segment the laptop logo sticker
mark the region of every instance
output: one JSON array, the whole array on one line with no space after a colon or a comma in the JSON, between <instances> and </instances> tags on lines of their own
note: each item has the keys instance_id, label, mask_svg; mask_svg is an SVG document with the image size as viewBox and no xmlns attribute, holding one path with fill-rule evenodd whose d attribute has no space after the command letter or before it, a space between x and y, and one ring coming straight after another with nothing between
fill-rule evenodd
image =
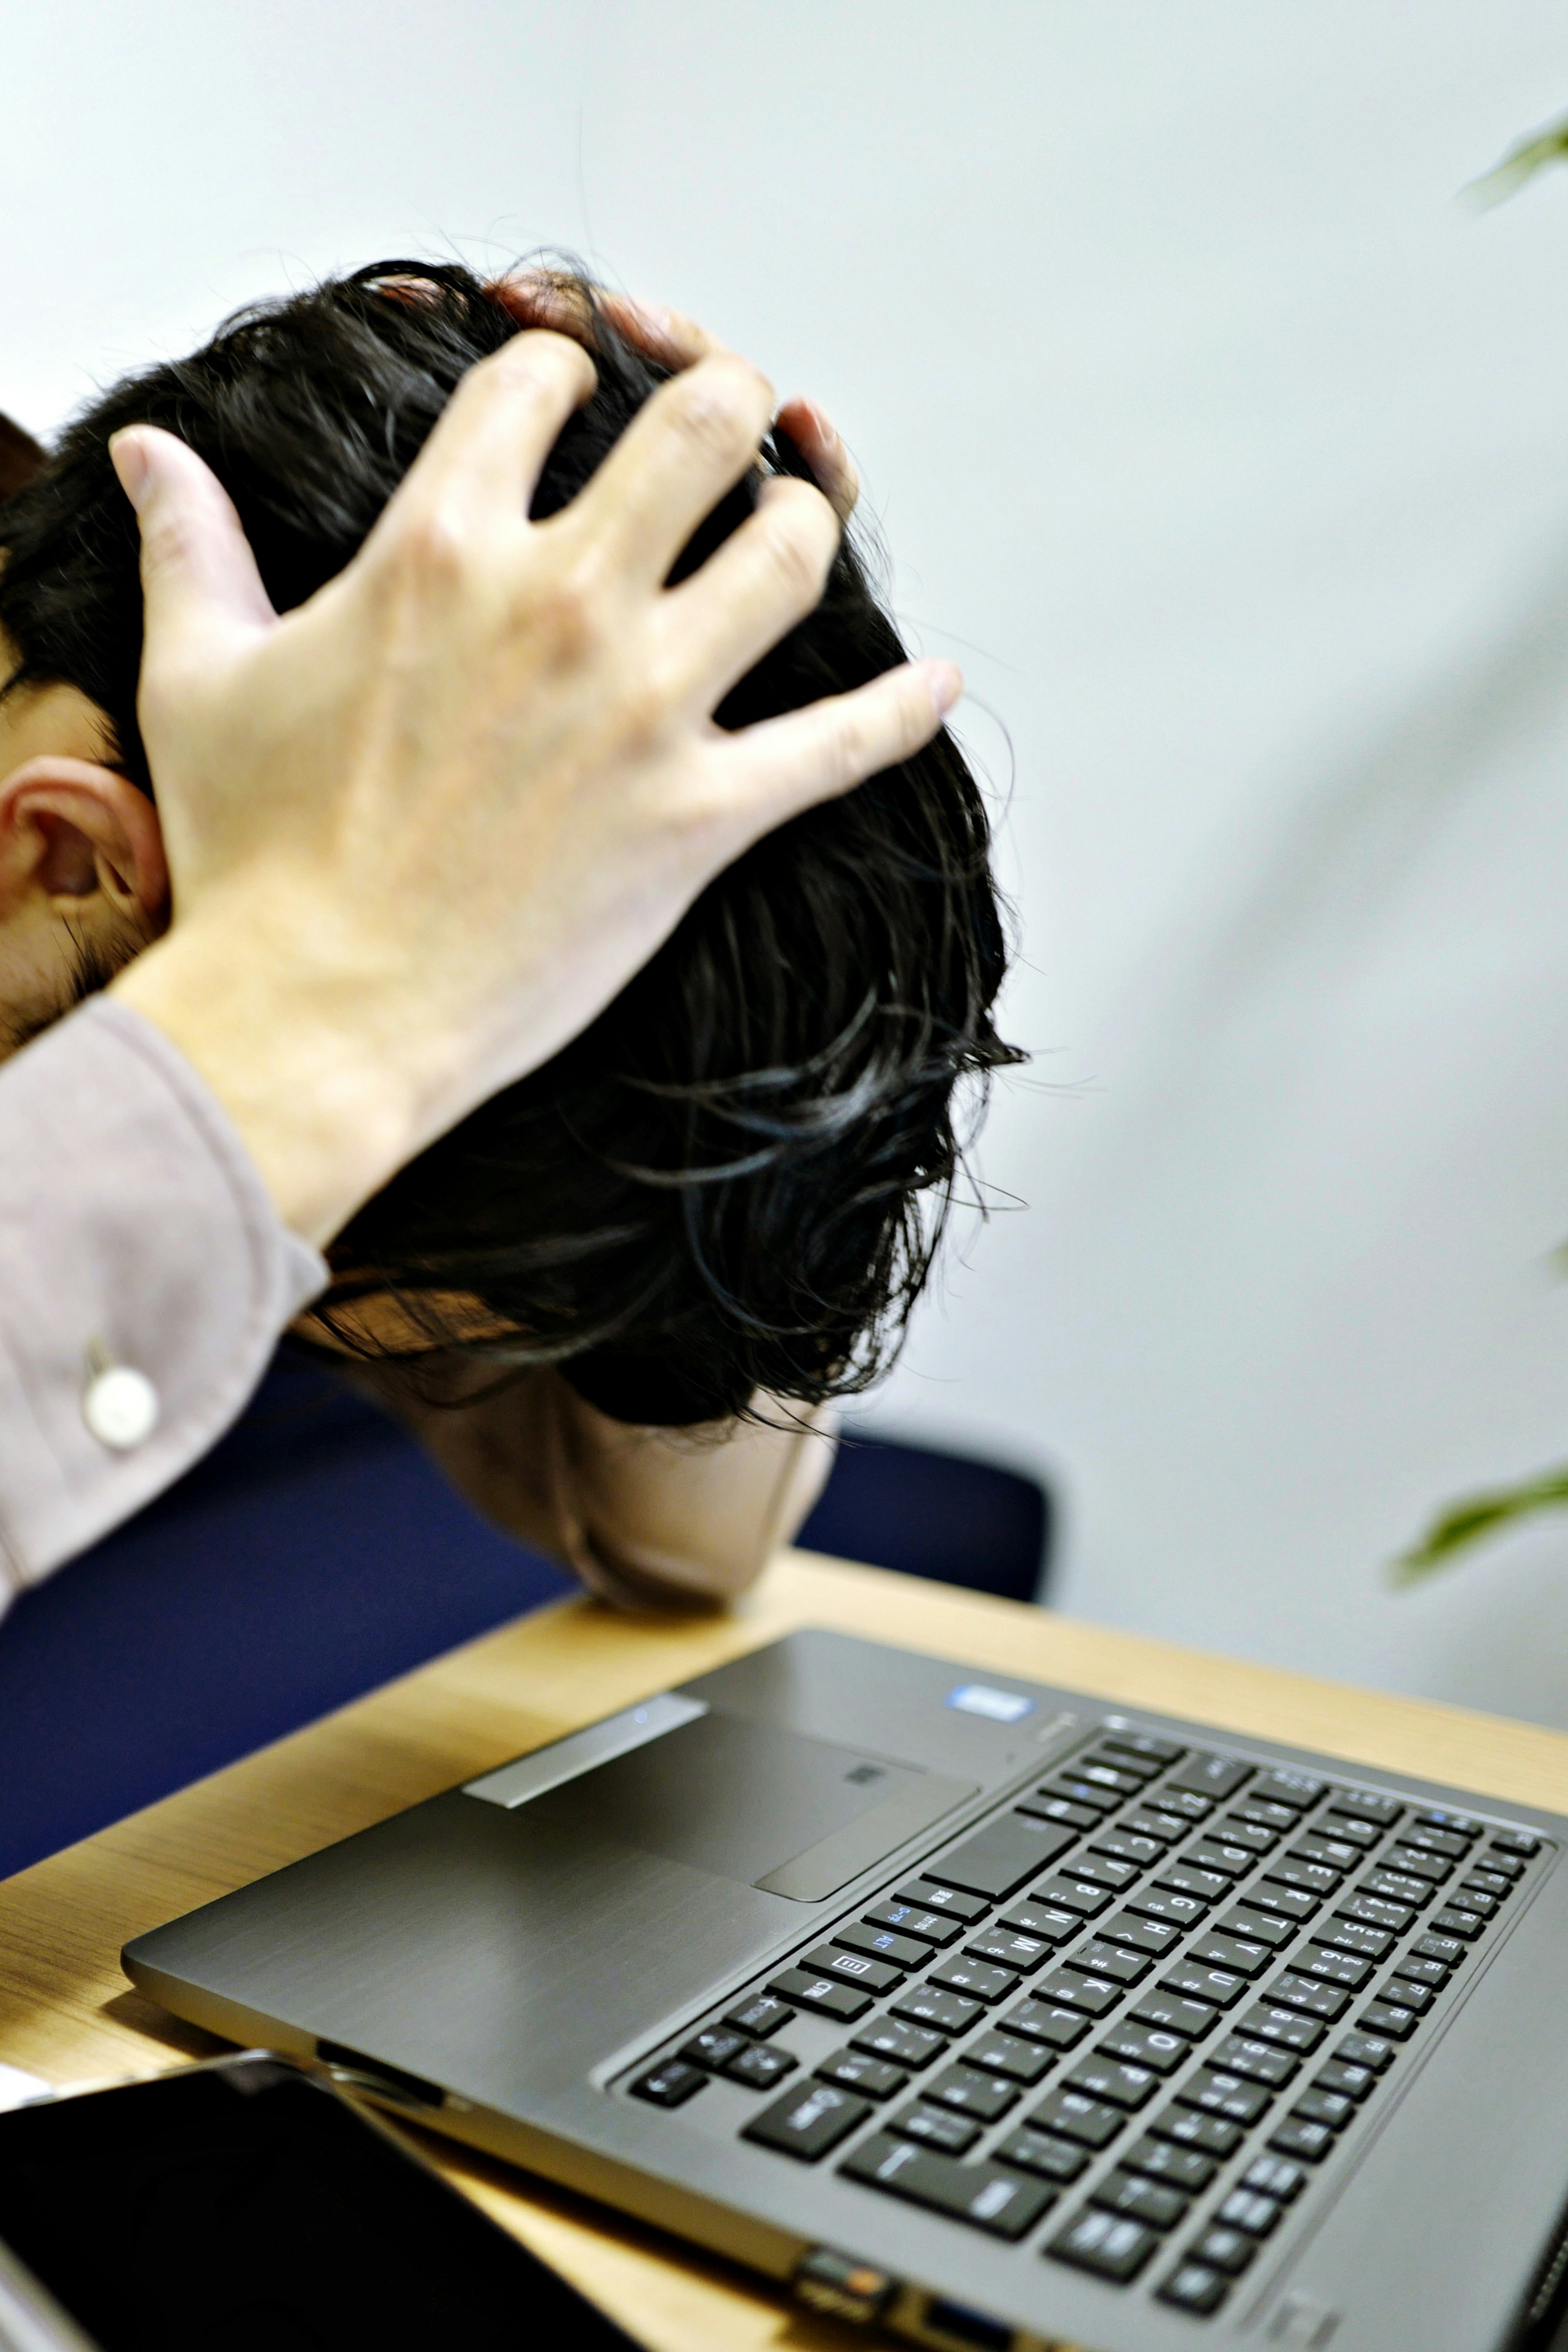
<instances>
[{"instance_id":1,"label":"laptop logo sticker","mask_svg":"<svg viewBox=\"0 0 1568 2352\"><path fill-rule=\"evenodd\" d=\"M1019 1720L1033 1709L1035 1701L1024 1696L977 1684L965 1684L947 1693L946 1703L949 1707L1000 1723L1011 1724Z\"/></svg>"}]
</instances>

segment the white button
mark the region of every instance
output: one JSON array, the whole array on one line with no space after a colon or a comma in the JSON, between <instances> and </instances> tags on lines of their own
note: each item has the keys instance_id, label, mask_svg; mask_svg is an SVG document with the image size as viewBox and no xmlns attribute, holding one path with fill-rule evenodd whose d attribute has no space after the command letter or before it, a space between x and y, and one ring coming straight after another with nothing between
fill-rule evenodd
<instances>
[{"instance_id":1,"label":"white button","mask_svg":"<svg viewBox=\"0 0 1568 2352\"><path fill-rule=\"evenodd\" d=\"M128 1366L113 1366L98 1372L85 1390L82 1407L84 1419L90 1433L108 1448L127 1452L141 1444L155 1430L161 1403L154 1384L141 1371Z\"/></svg>"}]
</instances>

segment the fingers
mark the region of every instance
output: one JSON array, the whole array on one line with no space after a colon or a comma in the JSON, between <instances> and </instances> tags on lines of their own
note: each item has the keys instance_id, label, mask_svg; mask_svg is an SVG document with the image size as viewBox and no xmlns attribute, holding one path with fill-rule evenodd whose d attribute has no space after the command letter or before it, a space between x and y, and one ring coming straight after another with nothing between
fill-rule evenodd
<instances>
[{"instance_id":1,"label":"fingers","mask_svg":"<svg viewBox=\"0 0 1568 2352\"><path fill-rule=\"evenodd\" d=\"M605 292L601 295L601 307L624 338L658 363L678 372L725 347L685 314L626 296Z\"/></svg>"},{"instance_id":2,"label":"fingers","mask_svg":"<svg viewBox=\"0 0 1568 2352\"><path fill-rule=\"evenodd\" d=\"M906 664L852 692L753 726L730 738L717 756L728 773L747 841L753 840L800 810L844 793L918 751L932 739L963 691L962 674L945 660Z\"/></svg>"},{"instance_id":3,"label":"fingers","mask_svg":"<svg viewBox=\"0 0 1568 2352\"><path fill-rule=\"evenodd\" d=\"M597 379L591 362L578 344L554 331L529 331L468 370L434 428L423 451L390 504L376 536L395 535L416 517L427 521L437 515L460 529L493 523L498 516L522 518L553 445L570 415L592 394Z\"/></svg>"},{"instance_id":4,"label":"fingers","mask_svg":"<svg viewBox=\"0 0 1568 2352\"><path fill-rule=\"evenodd\" d=\"M154 426L134 426L116 435L109 446L117 475L138 514L146 631L143 680L218 661L240 638L274 625L276 617L233 503L204 460L181 439Z\"/></svg>"},{"instance_id":5,"label":"fingers","mask_svg":"<svg viewBox=\"0 0 1568 2352\"><path fill-rule=\"evenodd\" d=\"M577 499L545 529L570 529L601 544L617 569L661 583L693 532L752 464L772 412L772 390L759 373L735 354L716 351L660 387L640 411Z\"/></svg>"},{"instance_id":6,"label":"fingers","mask_svg":"<svg viewBox=\"0 0 1568 2352\"><path fill-rule=\"evenodd\" d=\"M820 601L840 538L838 523L823 496L805 482L779 477L763 484L757 509L694 575L659 599L656 623L670 650L672 667L694 690L706 717L731 687Z\"/></svg>"},{"instance_id":7,"label":"fingers","mask_svg":"<svg viewBox=\"0 0 1568 2352\"><path fill-rule=\"evenodd\" d=\"M597 287L589 290L578 278L540 268L527 268L488 283L485 291L502 305L520 326L549 328L573 337L591 350L594 341L594 313L596 308L625 340L654 362L677 373L722 347L696 323L678 312Z\"/></svg>"},{"instance_id":8,"label":"fingers","mask_svg":"<svg viewBox=\"0 0 1568 2352\"><path fill-rule=\"evenodd\" d=\"M841 523L847 520L859 498L859 476L841 436L824 411L814 403L799 396L785 403L779 411L777 422L796 444Z\"/></svg>"}]
</instances>

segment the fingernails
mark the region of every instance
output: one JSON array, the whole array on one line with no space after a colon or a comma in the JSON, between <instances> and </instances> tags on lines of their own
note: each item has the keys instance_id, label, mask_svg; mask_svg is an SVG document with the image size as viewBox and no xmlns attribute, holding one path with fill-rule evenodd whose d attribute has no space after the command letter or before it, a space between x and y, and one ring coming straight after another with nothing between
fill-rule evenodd
<instances>
[{"instance_id":1,"label":"fingernails","mask_svg":"<svg viewBox=\"0 0 1568 2352\"><path fill-rule=\"evenodd\" d=\"M109 444L109 454L121 487L135 509L141 510L150 482L151 470L144 446L132 428L125 428L112 436Z\"/></svg>"},{"instance_id":2,"label":"fingernails","mask_svg":"<svg viewBox=\"0 0 1568 2352\"><path fill-rule=\"evenodd\" d=\"M925 664L929 688L938 719L944 719L964 692L964 681L962 674L956 665L946 661L935 661Z\"/></svg>"}]
</instances>

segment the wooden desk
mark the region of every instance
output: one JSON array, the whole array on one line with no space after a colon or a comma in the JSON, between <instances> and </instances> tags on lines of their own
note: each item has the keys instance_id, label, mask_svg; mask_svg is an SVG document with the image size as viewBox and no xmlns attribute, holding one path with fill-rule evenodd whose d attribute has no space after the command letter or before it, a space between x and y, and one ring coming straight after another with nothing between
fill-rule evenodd
<instances>
[{"instance_id":1,"label":"wooden desk","mask_svg":"<svg viewBox=\"0 0 1568 2352\"><path fill-rule=\"evenodd\" d=\"M1568 1811L1568 1738L1534 1727L1364 1692L1187 1652L928 1583L795 1554L783 1556L743 1607L729 1618L632 1622L586 1602L565 1602L486 1637L0 1885L0 2060L58 2082L152 2074L222 2046L168 2017L127 1988L116 1955L130 1937L542 1742L806 1623L827 1625L988 1668L1463 1786L1511 1801ZM427 2135L421 2143L486 2209L579 2284L654 2352L825 2352L845 2337L791 2310L762 2283Z\"/></svg>"}]
</instances>

